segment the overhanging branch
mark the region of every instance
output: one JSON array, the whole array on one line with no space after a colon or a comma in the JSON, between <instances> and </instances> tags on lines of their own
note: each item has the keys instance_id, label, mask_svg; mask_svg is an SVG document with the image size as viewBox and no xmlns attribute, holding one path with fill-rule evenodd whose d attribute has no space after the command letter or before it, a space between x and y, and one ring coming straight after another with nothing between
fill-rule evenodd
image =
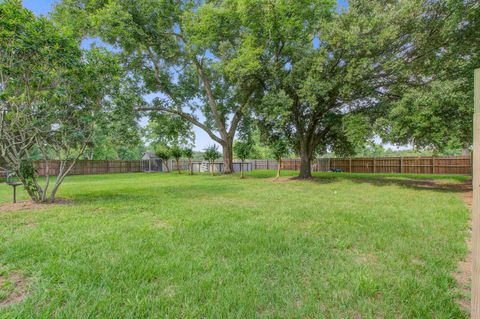
<instances>
[{"instance_id":1,"label":"overhanging branch","mask_svg":"<svg viewBox=\"0 0 480 319\"><path fill-rule=\"evenodd\" d=\"M142 108L137 108L138 111L153 111L166 112L177 115L188 121L198 127L205 131L212 139L222 145L225 144L225 141L219 137L214 134L212 130L198 120L193 116L187 113L178 110L162 107L144 107Z\"/></svg>"}]
</instances>

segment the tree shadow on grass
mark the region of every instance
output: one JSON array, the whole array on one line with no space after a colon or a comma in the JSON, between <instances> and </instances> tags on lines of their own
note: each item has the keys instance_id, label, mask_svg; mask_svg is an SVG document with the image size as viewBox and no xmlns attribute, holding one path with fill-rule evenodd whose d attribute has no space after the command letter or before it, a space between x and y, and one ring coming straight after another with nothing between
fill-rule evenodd
<instances>
[{"instance_id":1,"label":"tree shadow on grass","mask_svg":"<svg viewBox=\"0 0 480 319\"><path fill-rule=\"evenodd\" d=\"M307 183L311 182L321 184L327 184L345 180L360 184L369 184L381 187L384 186L398 186L418 190L425 190L449 193L467 193L472 190L471 179L466 179L462 176L439 176L430 178L423 176L399 175L391 176L368 174L331 173L317 173L311 178L306 180L297 178L298 172L293 171L289 171L277 180L272 172L265 172L261 171L251 175L249 178L263 179L274 182L303 182Z\"/></svg>"},{"instance_id":2,"label":"tree shadow on grass","mask_svg":"<svg viewBox=\"0 0 480 319\"><path fill-rule=\"evenodd\" d=\"M323 184L326 183L330 183L337 180L346 180L360 184L369 184L380 187L385 186L398 186L421 191L425 190L448 193L466 193L471 191L472 189L471 181L469 180L462 182L457 182L445 179L437 179L433 178L429 179L419 178L397 177L373 176L369 177L361 176L355 176L341 175L337 177L329 175L330 176L315 176L310 180L314 182Z\"/></svg>"}]
</instances>

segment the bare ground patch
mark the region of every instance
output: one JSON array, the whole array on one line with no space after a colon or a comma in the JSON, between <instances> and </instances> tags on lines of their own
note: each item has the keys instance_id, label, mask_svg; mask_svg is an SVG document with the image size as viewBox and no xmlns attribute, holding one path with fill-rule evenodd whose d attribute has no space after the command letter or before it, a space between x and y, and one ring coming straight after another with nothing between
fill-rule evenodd
<instances>
[{"instance_id":1,"label":"bare ground patch","mask_svg":"<svg viewBox=\"0 0 480 319\"><path fill-rule=\"evenodd\" d=\"M459 262L457 271L453 275L456 280L460 290L461 297L457 299L457 302L461 308L467 312L470 312L470 289L472 273L473 264L472 249L472 244L471 219L469 222L468 235L466 239L467 247L468 250L465 259ZM471 182L466 182L468 183L463 183L463 185L465 192L461 193L460 195L462 199L471 212L472 202L472 189Z\"/></svg>"},{"instance_id":2,"label":"bare ground patch","mask_svg":"<svg viewBox=\"0 0 480 319\"><path fill-rule=\"evenodd\" d=\"M170 224L169 224L166 222L162 220L156 220L153 222L153 226L156 228L171 228Z\"/></svg>"},{"instance_id":3,"label":"bare ground patch","mask_svg":"<svg viewBox=\"0 0 480 319\"><path fill-rule=\"evenodd\" d=\"M286 182L305 181L313 181L317 178L315 177L314 177L307 179L302 179L296 176L282 176L278 178L275 178L277 177L269 179L270 181L275 182L283 183Z\"/></svg>"},{"instance_id":4,"label":"bare ground patch","mask_svg":"<svg viewBox=\"0 0 480 319\"><path fill-rule=\"evenodd\" d=\"M39 210L48 208L53 206L60 205L69 205L73 203L73 200L63 199L55 199L55 202L51 203L36 203L32 201L19 201L16 203L0 203L0 213L1 213L30 210Z\"/></svg>"},{"instance_id":5,"label":"bare ground patch","mask_svg":"<svg viewBox=\"0 0 480 319\"><path fill-rule=\"evenodd\" d=\"M0 289L8 289L6 297L0 300L0 308L8 307L14 304L22 302L28 295L27 282L26 278L19 273L15 272L11 272L7 277L0 275ZM7 285L12 287L6 287Z\"/></svg>"}]
</instances>

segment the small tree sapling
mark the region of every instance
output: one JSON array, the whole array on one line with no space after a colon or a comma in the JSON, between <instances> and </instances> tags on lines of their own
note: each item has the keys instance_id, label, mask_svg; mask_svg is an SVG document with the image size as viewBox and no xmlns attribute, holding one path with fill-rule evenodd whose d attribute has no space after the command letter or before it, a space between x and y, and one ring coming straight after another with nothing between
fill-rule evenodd
<instances>
[{"instance_id":1,"label":"small tree sapling","mask_svg":"<svg viewBox=\"0 0 480 319\"><path fill-rule=\"evenodd\" d=\"M222 156L222 154L218 151L218 147L217 145L213 145L208 147L204 150L204 158L209 162L210 170L213 177L214 174L214 164L216 160Z\"/></svg>"}]
</instances>

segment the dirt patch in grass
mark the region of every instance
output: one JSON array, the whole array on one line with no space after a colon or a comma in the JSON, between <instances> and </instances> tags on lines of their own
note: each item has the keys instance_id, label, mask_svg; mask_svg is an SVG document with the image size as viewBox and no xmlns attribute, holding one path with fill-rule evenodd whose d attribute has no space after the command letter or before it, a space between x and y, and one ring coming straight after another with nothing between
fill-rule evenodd
<instances>
[{"instance_id":1,"label":"dirt patch in grass","mask_svg":"<svg viewBox=\"0 0 480 319\"><path fill-rule=\"evenodd\" d=\"M28 295L27 285L27 281L25 277L18 273L12 271L7 278L1 275L0 276L0 289L2 289L7 285L13 285L7 294L6 298L0 299L0 308L7 307L14 304L22 302Z\"/></svg>"},{"instance_id":2,"label":"dirt patch in grass","mask_svg":"<svg viewBox=\"0 0 480 319\"><path fill-rule=\"evenodd\" d=\"M270 181L275 182L280 182L278 183L287 182L306 181L314 181L321 178L313 177L306 179L299 178L298 176L282 176L278 178L271 178Z\"/></svg>"},{"instance_id":3,"label":"dirt patch in grass","mask_svg":"<svg viewBox=\"0 0 480 319\"><path fill-rule=\"evenodd\" d=\"M284 176L286 177L272 178L271 177L270 181L275 182L289 182L294 181L294 177L290 176Z\"/></svg>"},{"instance_id":4,"label":"dirt patch in grass","mask_svg":"<svg viewBox=\"0 0 480 319\"><path fill-rule=\"evenodd\" d=\"M471 219L469 222L468 235L466 239L467 247L468 250L465 259L459 262L457 271L453 275L456 280L460 290L461 297L456 300L459 306L466 312L470 312L470 299L469 297L471 292L470 289L473 265L472 248L472 230ZM462 183L464 191L460 196L471 212L473 195L471 182Z\"/></svg>"},{"instance_id":5,"label":"dirt patch in grass","mask_svg":"<svg viewBox=\"0 0 480 319\"><path fill-rule=\"evenodd\" d=\"M161 220L157 220L153 222L153 226L156 228L171 228L171 226L167 223Z\"/></svg>"},{"instance_id":6,"label":"dirt patch in grass","mask_svg":"<svg viewBox=\"0 0 480 319\"><path fill-rule=\"evenodd\" d=\"M16 203L0 203L0 213L1 213L30 210L39 210L48 208L53 206L60 205L69 205L73 203L73 200L63 199L60 198L55 200L55 202L51 203L36 203L32 201L19 201Z\"/></svg>"},{"instance_id":7,"label":"dirt patch in grass","mask_svg":"<svg viewBox=\"0 0 480 319\"><path fill-rule=\"evenodd\" d=\"M375 254L371 253L368 253L364 254L360 254L355 257L355 262L359 264L374 264L378 262L378 258Z\"/></svg>"}]
</instances>

